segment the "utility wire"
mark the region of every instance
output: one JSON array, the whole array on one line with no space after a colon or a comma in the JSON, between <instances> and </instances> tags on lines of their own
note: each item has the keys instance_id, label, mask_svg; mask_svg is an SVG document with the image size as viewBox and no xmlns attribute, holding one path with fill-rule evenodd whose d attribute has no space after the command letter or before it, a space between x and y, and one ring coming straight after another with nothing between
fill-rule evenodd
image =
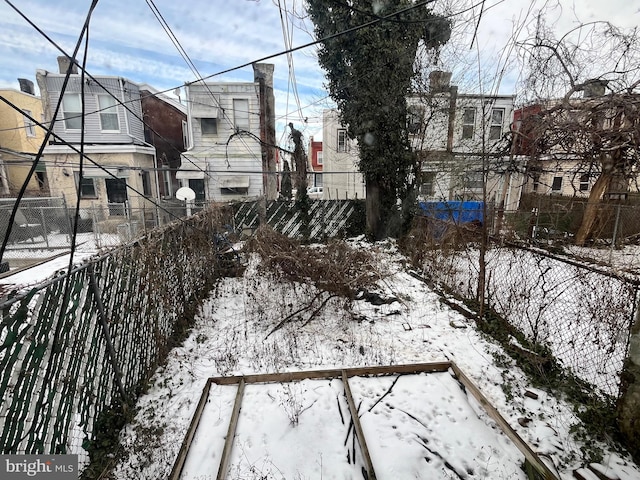
<instances>
[{"instance_id":1,"label":"utility wire","mask_svg":"<svg viewBox=\"0 0 640 480\"><path fill-rule=\"evenodd\" d=\"M104 172L110 177L117 180L122 180L112 173L106 168L84 153L75 145L67 141L55 133L51 132L51 135L62 144L68 147L75 152L82 155L82 157ZM152 199L147 197L135 188L127 184L125 184L127 188L145 199L149 202L174 218L183 222L184 224L184 220L163 207ZM21 112L20 108L5 98L0 96L0 100L15 110ZM41 124L31 116L26 116L37 125ZM202 170L193 170L197 172Z\"/></svg>"},{"instance_id":2,"label":"utility wire","mask_svg":"<svg viewBox=\"0 0 640 480\"><path fill-rule=\"evenodd\" d=\"M199 165L186 155L173 146L171 142L146 123L142 117L128 106L108 89L96 78L88 72L79 64L75 58L77 51L71 56L51 38L38 26L8 0L4 1L11 6L11 7L50 43L59 51L74 65L81 69L85 74L108 94L115 99L118 104L121 105L159 138L165 141L183 157L206 175L210 177L207 171L202 169ZM50 125L52 126L57 116L62 98L62 94ZM48 137L46 137L43 145L47 143ZM133 99L130 103L137 100Z\"/></svg>"},{"instance_id":3,"label":"utility wire","mask_svg":"<svg viewBox=\"0 0 640 480\"><path fill-rule=\"evenodd\" d=\"M4 256L10 235L12 231L19 205L26 191L28 185L31 180L41 158L45 147L53 133L54 121L46 130L45 137L40 147L32 165L18 194L11 213L0 251L0 262ZM74 48L74 58L79 50L86 31L87 31L91 16L97 4L97 0L93 0L83 26L78 40ZM71 74L72 66L70 64L67 70L62 87L62 91L66 90ZM62 94L58 100L55 110L54 117L56 118L62 104ZM17 108L18 111L27 117L23 110ZM5 0L11 7L15 9L9 0ZM7 101L2 96L0 100ZM35 119L31 118L32 122Z\"/></svg>"},{"instance_id":4,"label":"utility wire","mask_svg":"<svg viewBox=\"0 0 640 480\"><path fill-rule=\"evenodd\" d=\"M226 120L234 132L236 128L234 123L226 114L225 110L220 104L218 100L204 80L203 81L202 76L184 48L182 46L178 39L156 5L153 0L145 0L147 4L165 32L172 42L180 55L185 61L198 81L200 81L218 107L222 113L222 118ZM241 138L241 141L248 153L253 156L254 160L259 160L255 154Z\"/></svg>"},{"instance_id":5,"label":"utility wire","mask_svg":"<svg viewBox=\"0 0 640 480\"><path fill-rule=\"evenodd\" d=\"M0 252L0 262L6 247L18 207L22 199L25 190L42 155L42 151L49 137L51 136L54 124L52 123L47 132L45 139L24 183L19 196L14 205L7 229ZM71 284L70 279L73 256L73 251L70 260L69 269L66 275L62 300L56 325L53 334L51 342L51 350L52 354L58 349L59 337L70 296ZM50 385L54 362L50 360L47 364L44 374L44 387L40 389L36 403L36 411L44 407L47 402L45 399L47 392L52 390L54 386ZM88 37L89 25L92 14L97 4L98 0L92 0L85 22L83 26L74 50L74 56L77 54L82 43L84 37L87 41L85 49L85 61L88 47ZM35 418L31 426L20 440L14 443L10 450L20 443L23 439L32 434L44 420L45 416L41 415ZM65 80L62 87L62 92L66 90L73 66L69 65L66 73ZM62 103L62 94L56 107L56 114ZM74 238L77 233L77 220L74 229Z\"/></svg>"}]
</instances>

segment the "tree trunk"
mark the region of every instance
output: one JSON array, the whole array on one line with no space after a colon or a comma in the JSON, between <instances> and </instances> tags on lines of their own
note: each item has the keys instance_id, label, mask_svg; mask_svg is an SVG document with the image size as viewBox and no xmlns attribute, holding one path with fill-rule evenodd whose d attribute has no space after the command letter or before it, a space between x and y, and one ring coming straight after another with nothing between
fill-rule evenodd
<instances>
[{"instance_id":1,"label":"tree trunk","mask_svg":"<svg viewBox=\"0 0 640 480\"><path fill-rule=\"evenodd\" d=\"M596 181L592 189L588 200L580 227L576 235L575 244L578 246L584 246L584 245L591 234L598 218L598 208L600 204L602 195L607 191L611 183L613 176L612 172L603 172Z\"/></svg>"},{"instance_id":2,"label":"tree trunk","mask_svg":"<svg viewBox=\"0 0 640 480\"><path fill-rule=\"evenodd\" d=\"M380 192L380 188L378 180L373 178L368 178L366 181L366 232L369 237L375 240L380 240L384 237L381 234L381 220L380 215L381 209Z\"/></svg>"}]
</instances>

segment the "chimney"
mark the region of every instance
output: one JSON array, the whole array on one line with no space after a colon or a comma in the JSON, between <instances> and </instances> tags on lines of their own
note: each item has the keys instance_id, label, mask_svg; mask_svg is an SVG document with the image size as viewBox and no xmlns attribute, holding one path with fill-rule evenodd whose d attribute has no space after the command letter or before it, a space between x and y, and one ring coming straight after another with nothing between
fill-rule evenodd
<instances>
[{"instance_id":1,"label":"chimney","mask_svg":"<svg viewBox=\"0 0 640 480\"><path fill-rule=\"evenodd\" d=\"M603 96L605 95L605 89L608 84L608 80L594 79L586 81L583 90L583 98L593 98Z\"/></svg>"},{"instance_id":2,"label":"chimney","mask_svg":"<svg viewBox=\"0 0 640 480\"><path fill-rule=\"evenodd\" d=\"M18 80L20 87L20 91L31 95L35 95L34 83L31 81L27 79L22 78L18 78Z\"/></svg>"},{"instance_id":3,"label":"chimney","mask_svg":"<svg viewBox=\"0 0 640 480\"><path fill-rule=\"evenodd\" d=\"M68 69L71 62L66 56L58 56L57 58L59 69L59 73L64 74L66 74ZM71 68L71 72L72 74L76 74L78 73L77 66L76 64L72 64Z\"/></svg>"},{"instance_id":4,"label":"chimney","mask_svg":"<svg viewBox=\"0 0 640 480\"><path fill-rule=\"evenodd\" d=\"M430 82L429 87L431 93L440 93L447 92L449 88L450 81L452 76L452 72L438 71L432 71L429 75Z\"/></svg>"}]
</instances>

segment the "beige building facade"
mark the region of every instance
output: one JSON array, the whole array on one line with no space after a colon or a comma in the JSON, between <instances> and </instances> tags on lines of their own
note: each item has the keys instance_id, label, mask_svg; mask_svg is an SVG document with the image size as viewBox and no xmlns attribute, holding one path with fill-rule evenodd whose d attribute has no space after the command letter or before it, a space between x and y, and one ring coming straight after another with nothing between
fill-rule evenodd
<instances>
[{"instance_id":1,"label":"beige building facade","mask_svg":"<svg viewBox=\"0 0 640 480\"><path fill-rule=\"evenodd\" d=\"M43 122L43 111L41 99L34 94L32 82L21 80L21 85L24 90L6 89L0 90L0 96L20 109L19 111L4 102L0 102L0 194L6 196L15 196L20 190L34 161L35 155L44 141L45 131L34 122ZM35 173L28 184L26 194L30 196L40 196L49 194L48 187L49 183L46 174L45 162L41 159Z\"/></svg>"}]
</instances>

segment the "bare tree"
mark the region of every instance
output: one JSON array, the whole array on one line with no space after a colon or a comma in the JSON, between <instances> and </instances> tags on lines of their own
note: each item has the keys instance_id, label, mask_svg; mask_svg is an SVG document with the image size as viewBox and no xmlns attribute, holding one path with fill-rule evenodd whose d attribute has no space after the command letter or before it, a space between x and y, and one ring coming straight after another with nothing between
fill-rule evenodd
<instances>
[{"instance_id":1,"label":"bare tree","mask_svg":"<svg viewBox=\"0 0 640 480\"><path fill-rule=\"evenodd\" d=\"M625 31L605 22L593 22L579 25L557 39L540 14L531 38L521 44L527 71L524 87L531 104L536 104L535 114L525 119L528 148L532 159L530 166L534 173L544 169L544 164L555 161L557 165L570 165L576 172L596 179L590 193L582 222L575 239L576 245L583 245L589 239L598 223L601 202L628 191L640 158L640 94L635 92L640 82L640 40L637 29Z\"/></svg>"}]
</instances>

